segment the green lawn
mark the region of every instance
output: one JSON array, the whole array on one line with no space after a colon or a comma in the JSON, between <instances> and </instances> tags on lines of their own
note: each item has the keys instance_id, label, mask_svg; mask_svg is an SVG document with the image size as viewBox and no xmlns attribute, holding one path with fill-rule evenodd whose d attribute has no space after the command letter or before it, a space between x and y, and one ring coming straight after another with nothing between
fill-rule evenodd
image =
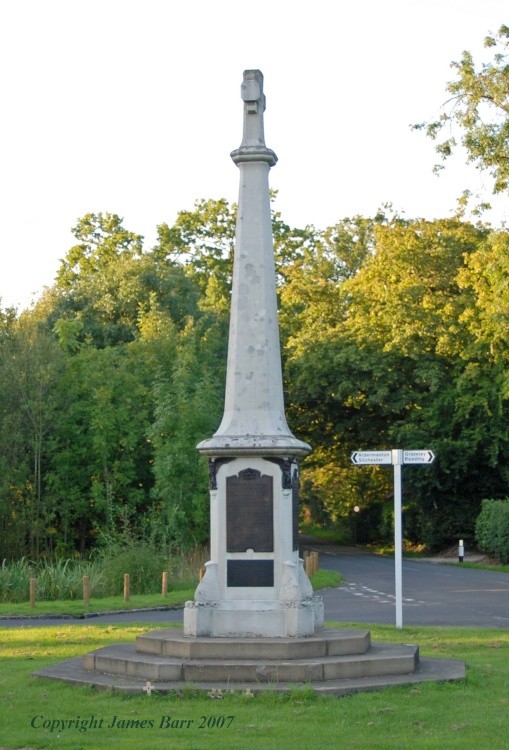
<instances>
[{"instance_id":1,"label":"green lawn","mask_svg":"<svg viewBox=\"0 0 509 750\"><path fill-rule=\"evenodd\" d=\"M194 695L190 686L180 695L123 696L31 677L34 670L111 643L135 640L136 635L161 625L136 624L114 627L110 626L65 624L58 627L35 629L0 629L0 746L11 748L63 749L74 750L117 747L148 750L165 748L254 750L328 748L378 750L453 750L507 750L509 733L509 631L459 628L406 628L401 632L390 626L372 626L372 638L419 644L423 655L464 659L467 663L466 683L413 685L341 698L315 697L307 689L283 696L268 692L252 698L238 693L218 699Z\"/></svg>"}]
</instances>

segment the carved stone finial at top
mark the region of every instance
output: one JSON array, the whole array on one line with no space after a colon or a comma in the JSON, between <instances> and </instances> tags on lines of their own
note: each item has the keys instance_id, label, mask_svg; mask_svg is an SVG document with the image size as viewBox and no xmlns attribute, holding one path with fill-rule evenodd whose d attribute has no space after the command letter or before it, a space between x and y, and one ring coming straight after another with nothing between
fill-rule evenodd
<instances>
[{"instance_id":1,"label":"carved stone finial at top","mask_svg":"<svg viewBox=\"0 0 509 750\"><path fill-rule=\"evenodd\" d=\"M263 76L260 70L245 70L244 79L241 85L241 97L244 103L244 123L243 138L240 148L232 152L231 157L236 164L247 161L267 161L271 167L277 163L277 155L265 146L263 113L265 109L266 101L263 91Z\"/></svg>"},{"instance_id":2,"label":"carved stone finial at top","mask_svg":"<svg viewBox=\"0 0 509 750\"><path fill-rule=\"evenodd\" d=\"M244 79L241 85L241 97L244 103L244 128L242 144L240 148L247 147L265 147L263 114L266 106L266 100L263 91L263 76L261 72L257 70L244 71Z\"/></svg>"},{"instance_id":3,"label":"carved stone finial at top","mask_svg":"<svg viewBox=\"0 0 509 750\"><path fill-rule=\"evenodd\" d=\"M263 110L264 112L266 103L263 91L263 76L260 71L244 71L244 80L241 86L241 98L246 104L245 110L247 114L259 114L259 103L263 102Z\"/></svg>"}]
</instances>

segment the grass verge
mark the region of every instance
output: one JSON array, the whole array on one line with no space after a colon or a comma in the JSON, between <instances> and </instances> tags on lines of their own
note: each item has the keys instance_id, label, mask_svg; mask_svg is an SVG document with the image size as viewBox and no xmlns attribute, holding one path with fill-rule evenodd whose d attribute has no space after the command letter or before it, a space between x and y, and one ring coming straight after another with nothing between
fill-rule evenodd
<instances>
[{"instance_id":1,"label":"grass verge","mask_svg":"<svg viewBox=\"0 0 509 750\"><path fill-rule=\"evenodd\" d=\"M75 624L43 629L0 629L0 745L12 748L80 750L111 747L157 749L165 747L216 750L227 748L262 750L306 749L319 746L352 749L392 750L396 747L418 750L478 750L487 746L492 750L506 750L509 733L509 632L489 629L438 628L412 627L399 631L390 626L372 626L372 640L389 640L420 644L422 654L467 660L466 683L414 685L388 689L380 692L354 695L345 698L317 697L307 687L281 696L270 691L252 698L238 692L218 700L197 694L187 685L180 694L123 696L31 677L31 671L108 644L135 640L136 635L158 625L134 624L119 627ZM52 722L68 722L66 728Z\"/></svg>"},{"instance_id":2,"label":"grass verge","mask_svg":"<svg viewBox=\"0 0 509 750\"><path fill-rule=\"evenodd\" d=\"M347 530L340 526L330 526L324 527L311 524L305 524L300 526L300 534L313 537L336 544L343 545L348 545L353 544L350 533Z\"/></svg>"},{"instance_id":3,"label":"grass verge","mask_svg":"<svg viewBox=\"0 0 509 750\"><path fill-rule=\"evenodd\" d=\"M0 616L14 616L23 615L27 616L40 615L54 615L58 614L71 615L75 617L81 617L87 613L104 612L116 610L123 610L169 606L177 606L194 597L194 587L177 591L168 592L168 596L164 598L159 594L134 595L130 597L129 601L125 602L122 596L91 599L89 605L85 606L82 601L76 600L54 601L37 601L35 607L31 608L29 602L17 603L0 603Z\"/></svg>"},{"instance_id":4,"label":"grass verge","mask_svg":"<svg viewBox=\"0 0 509 750\"><path fill-rule=\"evenodd\" d=\"M129 601L125 602L122 596L92 599L87 607L80 600L54 601L43 601L37 602L35 607L31 608L29 602L17 603L0 603L0 616L69 615L78 618L82 617L87 613L105 612L110 611L184 605L185 601L193 599L196 587L170 591L165 599L160 594L134 595L130 597ZM311 577L312 586L316 590L340 586L343 579L341 575L333 571L320 570Z\"/></svg>"},{"instance_id":5,"label":"grass verge","mask_svg":"<svg viewBox=\"0 0 509 750\"><path fill-rule=\"evenodd\" d=\"M367 549L377 554L381 554L387 556L394 556L395 552L393 547L383 547L368 545ZM423 551L411 550L403 550L402 554L403 558L415 559L424 558L428 556Z\"/></svg>"},{"instance_id":6,"label":"grass verge","mask_svg":"<svg viewBox=\"0 0 509 750\"><path fill-rule=\"evenodd\" d=\"M509 565L492 565L472 563L466 562L460 563L457 561L447 561L445 564L457 565L462 567L474 569L486 570L496 572L509 573Z\"/></svg>"},{"instance_id":7,"label":"grass verge","mask_svg":"<svg viewBox=\"0 0 509 750\"><path fill-rule=\"evenodd\" d=\"M311 582L314 590L317 591L326 588L338 588L344 579L342 575L334 571L319 569L316 573L311 576Z\"/></svg>"},{"instance_id":8,"label":"grass verge","mask_svg":"<svg viewBox=\"0 0 509 750\"><path fill-rule=\"evenodd\" d=\"M442 564L451 565L474 569L486 570L496 572L509 573L509 565L491 565L480 563L465 562L460 563L457 559L452 558L448 559L444 558ZM415 559L424 558L429 558L434 556L427 553L412 551L403 551L403 558ZM394 556L394 548L370 547L371 551L388 556Z\"/></svg>"}]
</instances>

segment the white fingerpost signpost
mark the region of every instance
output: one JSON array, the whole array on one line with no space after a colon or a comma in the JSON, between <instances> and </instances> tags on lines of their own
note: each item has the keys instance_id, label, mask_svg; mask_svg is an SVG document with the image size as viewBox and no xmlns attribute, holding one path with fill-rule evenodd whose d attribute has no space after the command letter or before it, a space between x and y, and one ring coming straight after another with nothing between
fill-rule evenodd
<instances>
[{"instance_id":1,"label":"white fingerpost signpost","mask_svg":"<svg viewBox=\"0 0 509 750\"><path fill-rule=\"evenodd\" d=\"M396 627L400 630L403 626L402 590L402 479L401 466L405 464L414 465L431 464L436 456L431 450L408 450L394 449L385 451L356 451L351 454L351 462L358 466L369 465L394 465L394 525L395 547L395 589L396 611Z\"/></svg>"}]
</instances>

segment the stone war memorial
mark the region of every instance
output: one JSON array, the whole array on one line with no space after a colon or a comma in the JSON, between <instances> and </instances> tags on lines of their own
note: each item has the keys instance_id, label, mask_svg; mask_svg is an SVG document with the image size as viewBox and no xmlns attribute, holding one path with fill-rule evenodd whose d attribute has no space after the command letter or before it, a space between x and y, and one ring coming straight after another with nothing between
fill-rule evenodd
<instances>
[{"instance_id":1,"label":"stone war memorial","mask_svg":"<svg viewBox=\"0 0 509 750\"><path fill-rule=\"evenodd\" d=\"M210 558L193 600L185 604L182 628L167 627L138 636L135 643L111 645L38 672L39 676L131 692L147 690L147 684L161 692L174 690L188 682L204 689L285 690L300 684L312 685L316 691L337 695L423 681L465 679L464 663L446 659L420 659L417 645L371 643L369 629L325 628L322 598L315 595L299 555L298 533L299 511L299 459L311 452L311 447L292 435L285 418L268 174L277 161L276 154L265 145L264 124L265 98L261 71L246 70L241 88L243 107L243 137L240 147L230 154L240 173L224 415L217 432L196 447L208 459L210 499Z\"/></svg>"}]
</instances>

